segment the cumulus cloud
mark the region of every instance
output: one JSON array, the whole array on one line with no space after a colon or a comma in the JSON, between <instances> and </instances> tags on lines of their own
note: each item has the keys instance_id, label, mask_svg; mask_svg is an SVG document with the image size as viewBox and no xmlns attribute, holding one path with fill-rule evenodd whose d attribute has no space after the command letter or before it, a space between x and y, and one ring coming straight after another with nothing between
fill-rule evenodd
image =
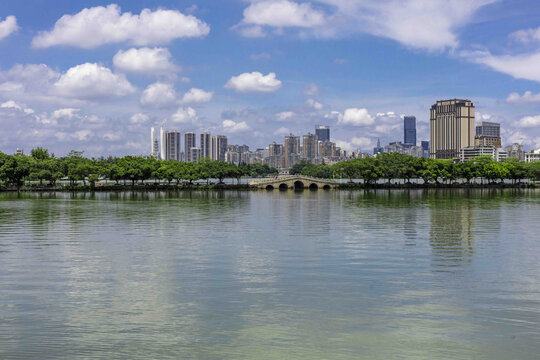
<instances>
[{"instance_id":1,"label":"cumulus cloud","mask_svg":"<svg viewBox=\"0 0 540 360\"><path fill-rule=\"evenodd\" d=\"M158 108L163 107L169 106L174 104L176 100L176 92L172 84L168 83L157 82L148 86L143 92L140 99L140 103L144 106L149 106Z\"/></svg>"},{"instance_id":2,"label":"cumulus cloud","mask_svg":"<svg viewBox=\"0 0 540 360\"><path fill-rule=\"evenodd\" d=\"M540 52L520 54L516 55L494 55L487 51L462 51L461 55L470 61L482 64L494 70L511 76L517 79L525 79L540 82L540 68L538 65L540 62Z\"/></svg>"},{"instance_id":3,"label":"cumulus cloud","mask_svg":"<svg viewBox=\"0 0 540 360\"><path fill-rule=\"evenodd\" d=\"M540 115L535 115L537 116L527 116L520 119L517 125L524 128L536 127L540 126Z\"/></svg>"},{"instance_id":4,"label":"cumulus cloud","mask_svg":"<svg viewBox=\"0 0 540 360\"><path fill-rule=\"evenodd\" d=\"M184 124L188 124L193 122L198 119L197 118L197 113L193 108L189 107L185 108L179 108L176 113L174 113L171 117L171 121L174 123Z\"/></svg>"},{"instance_id":5,"label":"cumulus cloud","mask_svg":"<svg viewBox=\"0 0 540 360\"><path fill-rule=\"evenodd\" d=\"M130 122L133 124L141 124L146 122L149 120L149 116L143 113L136 113L130 117Z\"/></svg>"},{"instance_id":6,"label":"cumulus cloud","mask_svg":"<svg viewBox=\"0 0 540 360\"><path fill-rule=\"evenodd\" d=\"M514 32L509 35L510 38L518 42L526 44L534 42L540 42L540 26L539 28L533 29L529 29L521 30Z\"/></svg>"},{"instance_id":7,"label":"cumulus cloud","mask_svg":"<svg viewBox=\"0 0 540 360\"><path fill-rule=\"evenodd\" d=\"M140 49L132 48L126 51L119 50L115 56L114 55L113 61L115 68L124 72L128 72L155 75L174 73L180 69L171 62L171 54L167 48L149 48L145 47Z\"/></svg>"},{"instance_id":8,"label":"cumulus cloud","mask_svg":"<svg viewBox=\"0 0 540 360\"><path fill-rule=\"evenodd\" d=\"M279 30L288 27L302 28L302 35L309 31L316 37L338 37L358 33L365 33L394 40L409 47L437 51L457 47L459 43L457 34L458 29L470 23L475 13L481 8L499 0L480 0L458 1L436 0L386 0L374 1L360 0L356 1L346 0L314 0L310 3L300 3L287 0L268 0L258 1L252 0L244 12L244 18L236 28L241 30L248 26L257 26L261 36L265 36L263 27L274 27L279 35L285 33ZM315 5L322 5L330 10L324 11Z\"/></svg>"},{"instance_id":9,"label":"cumulus cloud","mask_svg":"<svg viewBox=\"0 0 540 360\"><path fill-rule=\"evenodd\" d=\"M375 143L372 139L365 137L354 137L348 141L344 140L336 140L336 146L344 150L349 151L353 151L358 149L363 150L369 150L374 147Z\"/></svg>"},{"instance_id":10,"label":"cumulus cloud","mask_svg":"<svg viewBox=\"0 0 540 360\"><path fill-rule=\"evenodd\" d=\"M280 89L282 85L282 82L276 78L276 74L272 72L267 75L266 76L259 72L252 72L250 73L245 73L231 77L225 85L225 88L229 88L242 93L254 92L269 93L274 92Z\"/></svg>"},{"instance_id":11,"label":"cumulus cloud","mask_svg":"<svg viewBox=\"0 0 540 360\"><path fill-rule=\"evenodd\" d=\"M338 124L343 125L362 126L366 126L373 125L374 121L373 117L369 114L367 109L363 108L350 108L345 110L343 114L338 113L336 114L338 118Z\"/></svg>"},{"instance_id":12,"label":"cumulus cloud","mask_svg":"<svg viewBox=\"0 0 540 360\"><path fill-rule=\"evenodd\" d=\"M535 103L540 102L540 93L536 94L535 94L530 91L526 91L523 95L518 94L520 93L514 92L512 93L507 97L506 102L512 104L518 104Z\"/></svg>"},{"instance_id":13,"label":"cumulus cloud","mask_svg":"<svg viewBox=\"0 0 540 360\"><path fill-rule=\"evenodd\" d=\"M182 103L186 104L193 103L204 103L209 102L212 98L213 96L213 92L208 92L201 89L196 88L192 88L187 92L184 95L182 99Z\"/></svg>"},{"instance_id":14,"label":"cumulus cloud","mask_svg":"<svg viewBox=\"0 0 540 360\"><path fill-rule=\"evenodd\" d=\"M277 121L285 121L295 116L295 113L291 111L284 111L286 112L282 112L275 114L275 116Z\"/></svg>"},{"instance_id":15,"label":"cumulus cloud","mask_svg":"<svg viewBox=\"0 0 540 360\"><path fill-rule=\"evenodd\" d=\"M260 26L244 26L241 25L233 27L241 36L248 38L261 38L266 36L267 34L265 30Z\"/></svg>"},{"instance_id":16,"label":"cumulus cloud","mask_svg":"<svg viewBox=\"0 0 540 360\"><path fill-rule=\"evenodd\" d=\"M55 24L53 30L40 32L32 41L32 45L37 48L44 48L59 45L64 45L85 48L94 48L101 45L114 43L129 42L136 45L166 44L175 39L206 36L210 32L210 27L202 21L191 15L185 15L176 10L159 9L155 11L148 9L143 9L139 15L128 12L122 13L120 7L114 3L105 7L101 6L86 8L74 15L63 15Z\"/></svg>"},{"instance_id":17,"label":"cumulus cloud","mask_svg":"<svg viewBox=\"0 0 540 360\"><path fill-rule=\"evenodd\" d=\"M306 105L316 110L321 110L323 107L323 105L319 102L313 99L307 99L306 101Z\"/></svg>"},{"instance_id":18,"label":"cumulus cloud","mask_svg":"<svg viewBox=\"0 0 540 360\"><path fill-rule=\"evenodd\" d=\"M232 121L234 120L224 120L222 123L223 130L226 132L233 133L246 131L250 130L250 128L248 124L244 121L238 122Z\"/></svg>"},{"instance_id":19,"label":"cumulus cloud","mask_svg":"<svg viewBox=\"0 0 540 360\"><path fill-rule=\"evenodd\" d=\"M325 21L325 16L323 12L313 9L309 3L305 3L299 4L295 2L286 0L265 0L251 3L244 11L243 23L262 26L264 25L276 27L312 27L322 25Z\"/></svg>"},{"instance_id":20,"label":"cumulus cloud","mask_svg":"<svg viewBox=\"0 0 540 360\"><path fill-rule=\"evenodd\" d=\"M18 30L17 20L15 16L7 16L4 21L0 17L0 41L7 37L13 33Z\"/></svg>"},{"instance_id":21,"label":"cumulus cloud","mask_svg":"<svg viewBox=\"0 0 540 360\"><path fill-rule=\"evenodd\" d=\"M25 104L21 104L16 102L12 100L7 101L0 104L0 108L9 109L13 109L21 111L25 113L26 114L33 114L34 110L30 108L28 108Z\"/></svg>"},{"instance_id":22,"label":"cumulus cloud","mask_svg":"<svg viewBox=\"0 0 540 360\"><path fill-rule=\"evenodd\" d=\"M74 118L80 110L81 109L73 108L62 108L64 109L60 109L53 111L52 116L55 119L65 118L70 119Z\"/></svg>"},{"instance_id":23,"label":"cumulus cloud","mask_svg":"<svg viewBox=\"0 0 540 360\"><path fill-rule=\"evenodd\" d=\"M133 93L135 89L124 76L115 74L108 68L95 63L86 63L71 68L64 74L59 79L54 85L54 89L57 94L67 97L71 97L81 99L91 99L124 96Z\"/></svg>"},{"instance_id":24,"label":"cumulus cloud","mask_svg":"<svg viewBox=\"0 0 540 360\"><path fill-rule=\"evenodd\" d=\"M278 135L276 136L283 135L287 135L291 133L289 129L290 128L283 127L279 127L274 133L274 135Z\"/></svg>"}]
</instances>

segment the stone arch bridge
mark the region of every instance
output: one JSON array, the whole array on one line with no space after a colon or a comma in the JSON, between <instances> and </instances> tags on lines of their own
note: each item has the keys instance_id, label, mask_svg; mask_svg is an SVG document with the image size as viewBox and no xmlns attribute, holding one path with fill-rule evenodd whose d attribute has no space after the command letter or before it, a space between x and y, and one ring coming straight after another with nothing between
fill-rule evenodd
<instances>
[{"instance_id":1,"label":"stone arch bridge","mask_svg":"<svg viewBox=\"0 0 540 360\"><path fill-rule=\"evenodd\" d=\"M307 189L312 190L317 190L321 189L326 190L334 189L337 185L335 181L299 175L293 175L289 176L282 176L274 178L268 178L252 181L249 185L260 189L273 190L275 189L284 190L292 189L297 190Z\"/></svg>"}]
</instances>

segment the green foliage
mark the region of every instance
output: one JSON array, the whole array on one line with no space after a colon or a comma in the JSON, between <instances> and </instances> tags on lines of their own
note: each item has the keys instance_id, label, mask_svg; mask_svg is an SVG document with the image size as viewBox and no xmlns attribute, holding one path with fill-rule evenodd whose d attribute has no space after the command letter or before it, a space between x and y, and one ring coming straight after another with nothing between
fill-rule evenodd
<instances>
[{"instance_id":1,"label":"green foliage","mask_svg":"<svg viewBox=\"0 0 540 360\"><path fill-rule=\"evenodd\" d=\"M73 150L65 157L57 158L46 149L38 148L32 150L30 156L20 155L7 155L0 152L0 182L5 186L21 187L29 180L53 186L61 179L69 179L72 186L80 182L94 186L101 178L118 182L122 181L131 185L150 180L180 183L216 179L221 183L227 178L236 178L239 184L242 176L261 177L279 174L276 169L262 164L244 164L236 165L204 158L197 163L189 163L157 160L151 157L128 156L117 158L90 159L83 157L83 152ZM391 180L396 179L423 179L426 184L444 182L449 183L462 178L468 182L475 178L484 178L492 182L510 179L515 183L527 178L540 179L540 162L530 163L520 162L516 159L507 159L502 162L495 162L490 156L482 156L460 164L450 160L439 160L413 157L396 153L385 154L374 157L346 161L331 165L320 164L316 165L303 160L294 166L289 173L321 178L342 177L350 180L361 179L367 184L372 184L381 179Z\"/></svg>"}]
</instances>

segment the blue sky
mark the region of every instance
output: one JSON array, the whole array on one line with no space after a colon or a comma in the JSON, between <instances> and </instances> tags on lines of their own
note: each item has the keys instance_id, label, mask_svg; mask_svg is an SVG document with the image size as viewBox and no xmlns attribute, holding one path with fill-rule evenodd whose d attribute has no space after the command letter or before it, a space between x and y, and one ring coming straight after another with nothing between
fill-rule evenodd
<instances>
[{"instance_id":1,"label":"blue sky","mask_svg":"<svg viewBox=\"0 0 540 360\"><path fill-rule=\"evenodd\" d=\"M402 139L402 114L415 115L418 120L418 141L427 139L429 108L436 100L446 98L471 98L477 107L477 120L488 119L502 122L504 144L520 142L530 149L540 145L540 2L531 0L378 0L323 0L301 1L284 0L162 1L98 1L38 0L16 1L0 2L0 150L11 154L18 147L45 146L60 156L74 149L83 150L90 156L149 153L149 127L162 125L166 128L228 135L230 143L248 144L251 148L264 147L274 140L280 142L289 131L299 135L312 131L316 124L330 124L333 140L346 149L370 150L379 137L383 143Z\"/></svg>"}]
</instances>

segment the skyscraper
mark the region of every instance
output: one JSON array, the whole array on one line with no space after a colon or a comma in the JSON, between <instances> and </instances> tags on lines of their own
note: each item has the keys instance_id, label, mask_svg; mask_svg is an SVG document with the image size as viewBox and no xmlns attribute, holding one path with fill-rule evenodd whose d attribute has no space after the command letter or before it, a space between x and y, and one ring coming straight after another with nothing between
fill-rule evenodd
<instances>
[{"instance_id":1,"label":"skyscraper","mask_svg":"<svg viewBox=\"0 0 540 360\"><path fill-rule=\"evenodd\" d=\"M376 147L373 150L373 154L376 154L384 152L384 148L382 147L380 143L380 139L378 138Z\"/></svg>"},{"instance_id":2,"label":"skyscraper","mask_svg":"<svg viewBox=\"0 0 540 360\"><path fill-rule=\"evenodd\" d=\"M290 159L291 155L298 155L300 152L300 140L299 136L294 136L293 134L289 134L291 135L285 136L284 147L285 163L285 167L289 167L291 162Z\"/></svg>"},{"instance_id":3,"label":"skyscraper","mask_svg":"<svg viewBox=\"0 0 540 360\"><path fill-rule=\"evenodd\" d=\"M223 135L212 136L212 160L223 161L225 161L225 154L227 151L227 137Z\"/></svg>"},{"instance_id":4,"label":"skyscraper","mask_svg":"<svg viewBox=\"0 0 540 360\"><path fill-rule=\"evenodd\" d=\"M200 134L200 148L201 152L200 156L202 157L211 158L212 156L211 144L212 145L211 137L210 133L206 132L204 132Z\"/></svg>"},{"instance_id":5,"label":"skyscraper","mask_svg":"<svg viewBox=\"0 0 540 360\"><path fill-rule=\"evenodd\" d=\"M317 135L309 133L303 136L303 156L309 159L312 159L318 156L318 140Z\"/></svg>"},{"instance_id":6,"label":"skyscraper","mask_svg":"<svg viewBox=\"0 0 540 360\"><path fill-rule=\"evenodd\" d=\"M191 147L189 150L190 154L189 159L190 157L190 162L198 162L201 154L201 149L198 147Z\"/></svg>"},{"instance_id":7,"label":"skyscraper","mask_svg":"<svg viewBox=\"0 0 540 360\"><path fill-rule=\"evenodd\" d=\"M161 156L162 160L171 160L180 161L180 153L181 155L180 147L181 143L180 142L180 138L181 134L180 131L173 130L165 131L161 130L162 136L162 152Z\"/></svg>"},{"instance_id":8,"label":"skyscraper","mask_svg":"<svg viewBox=\"0 0 540 360\"><path fill-rule=\"evenodd\" d=\"M191 152L191 148L196 147L196 134L193 132L186 132L185 135L184 147L185 161L188 162L193 162L196 161L192 159Z\"/></svg>"},{"instance_id":9,"label":"skyscraper","mask_svg":"<svg viewBox=\"0 0 540 360\"><path fill-rule=\"evenodd\" d=\"M456 99L438 101L431 107L430 114L430 158L445 159L458 158L462 148L469 147L474 145L475 129L475 110L474 105L470 100Z\"/></svg>"},{"instance_id":10,"label":"skyscraper","mask_svg":"<svg viewBox=\"0 0 540 360\"><path fill-rule=\"evenodd\" d=\"M319 141L330 141L330 130L329 126L317 125L315 130L315 134L316 134Z\"/></svg>"},{"instance_id":11,"label":"skyscraper","mask_svg":"<svg viewBox=\"0 0 540 360\"><path fill-rule=\"evenodd\" d=\"M159 140L156 136L154 127L152 127L151 130L151 156L157 159L159 158L160 149L159 148Z\"/></svg>"},{"instance_id":12,"label":"skyscraper","mask_svg":"<svg viewBox=\"0 0 540 360\"><path fill-rule=\"evenodd\" d=\"M404 144L409 145L415 145L416 147L416 117L414 116L405 116L404 119Z\"/></svg>"},{"instance_id":13,"label":"skyscraper","mask_svg":"<svg viewBox=\"0 0 540 360\"><path fill-rule=\"evenodd\" d=\"M485 146L492 145L498 148L502 148L502 141L500 135L500 123L490 122L483 121L485 122L479 122L476 127L475 146Z\"/></svg>"},{"instance_id":14,"label":"skyscraper","mask_svg":"<svg viewBox=\"0 0 540 360\"><path fill-rule=\"evenodd\" d=\"M269 156L279 156L283 154L283 146L282 144L278 144L274 142L275 143L270 144L269 147Z\"/></svg>"}]
</instances>

